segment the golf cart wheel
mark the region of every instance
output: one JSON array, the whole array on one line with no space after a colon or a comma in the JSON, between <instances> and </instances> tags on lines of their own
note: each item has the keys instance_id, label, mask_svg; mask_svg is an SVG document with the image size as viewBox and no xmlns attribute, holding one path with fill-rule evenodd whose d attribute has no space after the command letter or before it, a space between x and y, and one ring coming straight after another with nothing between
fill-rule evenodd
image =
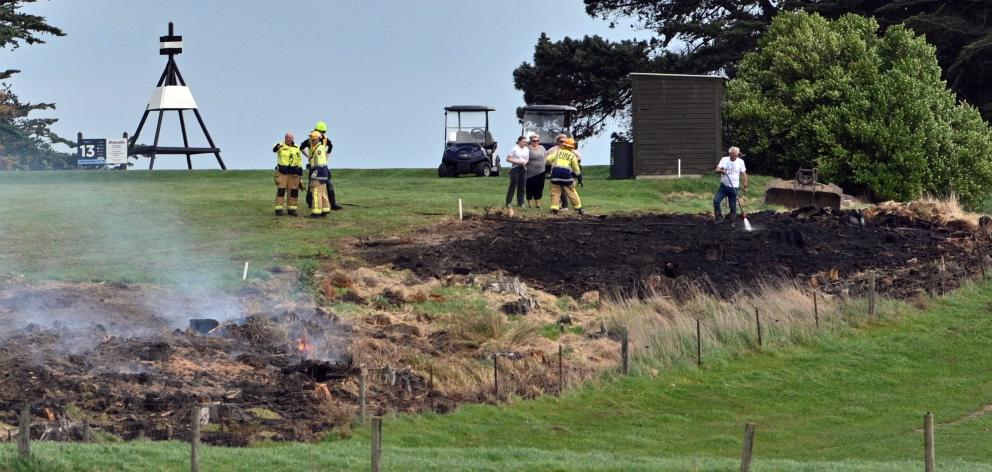
<instances>
[{"instance_id":1,"label":"golf cart wheel","mask_svg":"<svg viewBox=\"0 0 992 472\"><path fill-rule=\"evenodd\" d=\"M438 178L452 177L452 173L448 165L442 163L438 168Z\"/></svg>"},{"instance_id":2,"label":"golf cart wheel","mask_svg":"<svg viewBox=\"0 0 992 472\"><path fill-rule=\"evenodd\" d=\"M487 177L491 175L492 170L489 164L485 162L479 162L475 167L475 172L477 176Z\"/></svg>"}]
</instances>

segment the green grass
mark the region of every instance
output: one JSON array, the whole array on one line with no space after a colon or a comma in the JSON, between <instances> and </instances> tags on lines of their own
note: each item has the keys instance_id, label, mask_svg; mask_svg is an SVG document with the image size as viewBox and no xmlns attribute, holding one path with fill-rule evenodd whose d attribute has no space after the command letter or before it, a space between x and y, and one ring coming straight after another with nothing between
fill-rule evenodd
<instances>
[{"instance_id":1,"label":"green grass","mask_svg":"<svg viewBox=\"0 0 992 472\"><path fill-rule=\"evenodd\" d=\"M299 265L314 268L319 260L338 256L337 242L349 237L372 237L402 233L457 216L457 199L463 199L466 213L482 213L486 207L501 208L507 183L505 178L476 178L438 179L432 170L335 170L336 187L342 203L352 205L324 220L277 218L272 215L275 191L271 171L248 171L8 172L0 174L0 237L7 243L0 255L0 272L34 278L94 281L112 280L190 284L188 274L195 271L208 280L193 280L193 284L230 285L240 278L245 260L251 262L249 275L259 277L271 265ZM636 211L691 212L708 211L716 177L700 179L629 181L609 180L607 167L591 167L582 194L585 206L592 214ZM767 179L754 177L753 197ZM546 215L548 211L529 210L527 214Z\"/></svg>"},{"instance_id":2,"label":"green grass","mask_svg":"<svg viewBox=\"0 0 992 472\"><path fill-rule=\"evenodd\" d=\"M687 367L624 378L610 377L555 398L462 408L452 414L388 417L385 427L385 470L736 470L743 426L748 420L757 424L756 471L897 471L921 469L921 417L927 409L936 412L939 470L992 471L992 414L948 425L992 403L992 285L986 283L959 291L923 314L910 310L900 320L865 325L793 345L769 346L761 352L744 351L713 353L703 370ZM0 173L0 241L0 272L38 279L150 281L205 286L229 286L238 282L244 261L251 261L251 277L264 277L268 265L296 265L306 286L323 259L339 257L342 238L402 233L455 216L459 197L470 213L502 205L506 179L437 179L430 170L336 171L342 202L360 205L333 214L329 220L279 219L271 216L273 190L269 171ZM0 470L181 470L188 461L188 446L180 443L68 444L41 442L30 462L17 461L13 445L0 445ZM264 444L245 449L203 448L202 470L368 470L368 430L359 428L351 439L311 444ZM591 213L642 211L707 212L716 178L638 181L607 181L605 168L592 168L581 196ZM486 308L476 294L456 288L441 288L442 299L414 304L416 313L441 317ZM753 187L760 190L765 179L756 178ZM573 305L576 300L558 299L559 304Z\"/></svg>"},{"instance_id":3,"label":"green grass","mask_svg":"<svg viewBox=\"0 0 992 472\"><path fill-rule=\"evenodd\" d=\"M683 368L651 376L612 378L570 392L560 398L549 397L497 406L468 406L448 415L387 417L384 429L385 468L392 470L735 470L744 422L756 423L755 470L862 471L919 470L922 456L921 418L926 411L936 412L937 459L941 470L992 471L992 414L958 421L992 403L992 313L992 284L987 282L960 290L926 312L909 311L900 319L815 339L803 346L785 346L743 354L703 369ZM22 470L171 470L183 463L188 449L181 443L138 443L122 445L39 444L35 461L26 465L13 460L14 447L0 446L0 466ZM273 444L244 449L207 448L202 455L206 470L236 470L250 464L253 469L278 470L366 470L368 431L360 428L351 439L312 444Z\"/></svg>"}]
</instances>

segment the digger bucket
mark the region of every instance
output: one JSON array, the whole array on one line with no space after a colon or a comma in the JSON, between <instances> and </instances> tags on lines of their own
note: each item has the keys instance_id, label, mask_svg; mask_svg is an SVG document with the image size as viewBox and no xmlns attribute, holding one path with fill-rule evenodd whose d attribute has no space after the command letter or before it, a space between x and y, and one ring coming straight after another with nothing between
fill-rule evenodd
<instances>
[{"instance_id":1,"label":"digger bucket","mask_svg":"<svg viewBox=\"0 0 992 472\"><path fill-rule=\"evenodd\" d=\"M768 184L764 197L764 204L779 205L791 209L812 206L819 208L825 208L840 209L843 196L842 190L834 184L818 184L804 185L796 181L787 181L776 179Z\"/></svg>"}]
</instances>

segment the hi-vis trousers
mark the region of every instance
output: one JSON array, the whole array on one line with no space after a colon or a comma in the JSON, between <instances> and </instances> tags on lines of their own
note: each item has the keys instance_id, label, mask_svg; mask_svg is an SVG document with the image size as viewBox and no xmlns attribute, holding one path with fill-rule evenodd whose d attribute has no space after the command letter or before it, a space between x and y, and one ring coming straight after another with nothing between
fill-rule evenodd
<instances>
[{"instance_id":1,"label":"hi-vis trousers","mask_svg":"<svg viewBox=\"0 0 992 472\"><path fill-rule=\"evenodd\" d=\"M301 179L299 175L278 173L276 177L277 189L275 204L275 210L282 210L285 208L292 211L297 211L300 181Z\"/></svg>"},{"instance_id":2,"label":"hi-vis trousers","mask_svg":"<svg viewBox=\"0 0 992 472\"><path fill-rule=\"evenodd\" d=\"M581 201L575 186L574 182L568 185L552 182L551 185L551 210L560 210L561 197L563 192L568 199L571 206L576 210L582 209Z\"/></svg>"}]
</instances>

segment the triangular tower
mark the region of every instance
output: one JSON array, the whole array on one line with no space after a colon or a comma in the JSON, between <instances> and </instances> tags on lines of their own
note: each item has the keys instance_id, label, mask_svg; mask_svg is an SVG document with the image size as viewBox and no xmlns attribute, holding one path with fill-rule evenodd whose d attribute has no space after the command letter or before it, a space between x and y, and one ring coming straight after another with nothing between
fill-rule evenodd
<instances>
[{"instance_id":1,"label":"triangular tower","mask_svg":"<svg viewBox=\"0 0 992 472\"><path fill-rule=\"evenodd\" d=\"M226 166L220 156L220 149L216 147L204 123L191 92L178 69L174 56L182 52L182 37L174 34L173 22L169 22L168 35L160 37L160 55L168 55L168 61L136 130L129 143L128 156L146 155L150 158L149 170L153 169L157 155L186 155L188 169L192 169L191 154L214 154L221 168L226 170ZM159 141L164 111L178 111L184 147L159 147ZM188 110L192 110L210 147L190 147L183 113ZM158 111L158 115L154 141L151 146L137 144L138 138L151 111Z\"/></svg>"}]
</instances>

